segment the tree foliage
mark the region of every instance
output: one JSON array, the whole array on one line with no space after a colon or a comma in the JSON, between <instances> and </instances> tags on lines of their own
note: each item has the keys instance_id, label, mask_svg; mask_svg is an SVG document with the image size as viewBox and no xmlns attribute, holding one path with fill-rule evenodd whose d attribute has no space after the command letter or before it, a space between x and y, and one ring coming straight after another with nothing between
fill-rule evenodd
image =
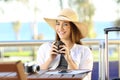
<instances>
[{"instance_id":1,"label":"tree foliage","mask_svg":"<svg viewBox=\"0 0 120 80\"><path fill-rule=\"evenodd\" d=\"M95 9L94 5L89 1L91 0L69 0L69 4L73 9L74 7L79 15L77 16L79 16L79 20L87 25L89 30L88 37L89 38L95 38L96 36L96 32L94 30L93 19L92 21L93 17L93 14L94 16Z\"/></svg>"},{"instance_id":2,"label":"tree foliage","mask_svg":"<svg viewBox=\"0 0 120 80\"><path fill-rule=\"evenodd\" d=\"M19 21L15 21L17 22L13 22L13 28L16 35L16 39L19 40L19 33L21 26L21 22Z\"/></svg>"},{"instance_id":3,"label":"tree foliage","mask_svg":"<svg viewBox=\"0 0 120 80\"><path fill-rule=\"evenodd\" d=\"M120 0L115 0L115 2L116 2L118 7L117 11L118 17L115 21L114 24L115 27L120 27L120 7L119 9L120 4Z\"/></svg>"},{"instance_id":4,"label":"tree foliage","mask_svg":"<svg viewBox=\"0 0 120 80\"><path fill-rule=\"evenodd\" d=\"M114 0L117 2L115 3L120 3L120 0Z\"/></svg>"}]
</instances>

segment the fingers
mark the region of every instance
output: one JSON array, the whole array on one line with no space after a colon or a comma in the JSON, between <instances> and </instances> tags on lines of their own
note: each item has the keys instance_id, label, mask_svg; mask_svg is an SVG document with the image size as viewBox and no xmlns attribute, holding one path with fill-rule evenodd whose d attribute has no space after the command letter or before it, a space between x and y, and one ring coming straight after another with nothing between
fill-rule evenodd
<instances>
[{"instance_id":1,"label":"fingers","mask_svg":"<svg viewBox=\"0 0 120 80\"><path fill-rule=\"evenodd\" d=\"M65 45L61 45L59 51L59 53L61 53L64 54L62 53L66 54L66 49Z\"/></svg>"},{"instance_id":2,"label":"fingers","mask_svg":"<svg viewBox=\"0 0 120 80\"><path fill-rule=\"evenodd\" d=\"M58 50L54 48L52 48L51 54L57 54L58 52Z\"/></svg>"},{"instance_id":3,"label":"fingers","mask_svg":"<svg viewBox=\"0 0 120 80\"><path fill-rule=\"evenodd\" d=\"M53 42L52 47L52 54L61 54L62 53L67 54L68 53L67 49L65 45L59 45L59 47L55 45L55 42Z\"/></svg>"},{"instance_id":4,"label":"fingers","mask_svg":"<svg viewBox=\"0 0 120 80\"><path fill-rule=\"evenodd\" d=\"M58 49L58 48L55 44L55 42L52 43L52 48Z\"/></svg>"},{"instance_id":5,"label":"fingers","mask_svg":"<svg viewBox=\"0 0 120 80\"><path fill-rule=\"evenodd\" d=\"M53 59L57 56L58 52L57 54L58 50L57 52L57 47L53 44L52 43L51 52L50 50L51 59Z\"/></svg>"},{"instance_id":6,"label":"fingers","mask_svg":"<svg viewBox=\"0 0 120 80\"><path fill-rule=\"evenodd\" d=\"M51 52L51 54L57 54L58 53L58 49L57 51L58 48L54 45L54 43L53 41Z\"/></svg>"}]
</instances>

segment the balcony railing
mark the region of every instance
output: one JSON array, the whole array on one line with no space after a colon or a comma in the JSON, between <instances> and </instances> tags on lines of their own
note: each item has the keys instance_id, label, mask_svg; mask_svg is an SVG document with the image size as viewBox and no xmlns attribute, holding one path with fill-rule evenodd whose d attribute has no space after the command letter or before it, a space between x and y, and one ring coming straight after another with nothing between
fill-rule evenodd
<instances>
[{"instance_id":1,"label":"balcony railing","mask_svg":"<svg viewBox=\"0 0 120 80\"><path fill-rule=\"evenodd\" d=\"M26 46L33 47L33 48L37 46L38 47L42 44L48 42L52 42L52 40L34 40L32 41L0 41L0 49L1 49L0 55L5 54L1 52L3 51L1 50L6 50L4 49L6 48L10 47L8 48L13 47L25 47ZM96 49L96 47L99 53L98 56L100 57L99 60L99 65L100 63L99 67L101 67L101 65L104 65L103 62L101 64L101 60L103 60L103 57L101 57L101 54L104 54L103 48L102 49L101 46L102 43L103 45L104 43L104 39L97 39L99 40L94 39L91 39L87 40L82 40L84 46L85 45L86 45L92 48L92 50ZM118 52L117 50L118 53L118 58L119 56L120 54L120 45L119 47L120 43L120 39L110 39L108 42L110 46L115 47L113 48L117 48ZM104 69L100 68L99 69L99 78L101 78L102 74ZM31 57L33 57L32 59L34 60L34 56L35 58L34 53L34 51ZM120 65L120 59L119 57L118 60L118 61ZM119 71L118 72L120 73L120 69L118 69ZM5 58L1 56L0 56L1 58ZM117 46L112 46L112 45L116 45ZM102 45L102 48L104 46ZM36 50L37 52L37 49Z\"/></svg>"},{"instance_id":2,"label":"balcony railing","mask_svg":"<svg viewBox=\"0 0 120 80\"><path fill-rule=\"evenodd\" d=\"M52 40L34 40L32 41L0 41L0 47L4 47L13 46L38 46L42 44L43 43L48 42L52 42ZM96 39L98 40L94 39L90 39L88 40L82 40L83 44L86 45L99 45L101 41L104 41L104 39ZM109 44L111 45L115 44L116 45L120 44L120 40L116 39L111 39L113 40L109 40Z\"/></svg>"}]
</instances>

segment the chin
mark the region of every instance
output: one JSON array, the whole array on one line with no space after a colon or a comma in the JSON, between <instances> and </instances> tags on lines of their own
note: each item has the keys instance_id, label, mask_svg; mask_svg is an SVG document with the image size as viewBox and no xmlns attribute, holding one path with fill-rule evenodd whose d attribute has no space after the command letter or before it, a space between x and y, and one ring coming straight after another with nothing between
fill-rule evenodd
<instances>
[{"instance_id":1,"label":"chin","mask_svg":"<svg viewBox=\"0 0 120 80\"><path fill-rule=\"evenodd\" d=\"M62 38L60 39L64 39L68 38L66 35L62 36L64 35L58 37Z\"/></svg>"},{"instance_id":2,"label":"chin","mask_svg":"<svg viewBox=\"0 0 120 80\"><path fill-rule=\"evenodd\" d=\"M60 39L66 39L66 37L60 37Z\"/></svg>"}]
</instances>

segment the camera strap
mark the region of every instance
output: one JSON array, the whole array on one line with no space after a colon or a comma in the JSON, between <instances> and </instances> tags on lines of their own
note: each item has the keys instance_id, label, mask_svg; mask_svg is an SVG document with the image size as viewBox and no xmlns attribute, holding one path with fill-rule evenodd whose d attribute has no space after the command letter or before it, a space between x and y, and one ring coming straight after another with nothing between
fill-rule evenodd
<instances>
[{"instance_id":1,"label":"camera strap","mask_svg":"<svg viewBox=\"0 0 120 80\"><path fill-rule=\"evenodd\" d=\"M64 54L61 54L60 56L60 60L59 64L56 69L67 69L68 65L68 64L64 56Z\"/></svg>"}]
</instances>

